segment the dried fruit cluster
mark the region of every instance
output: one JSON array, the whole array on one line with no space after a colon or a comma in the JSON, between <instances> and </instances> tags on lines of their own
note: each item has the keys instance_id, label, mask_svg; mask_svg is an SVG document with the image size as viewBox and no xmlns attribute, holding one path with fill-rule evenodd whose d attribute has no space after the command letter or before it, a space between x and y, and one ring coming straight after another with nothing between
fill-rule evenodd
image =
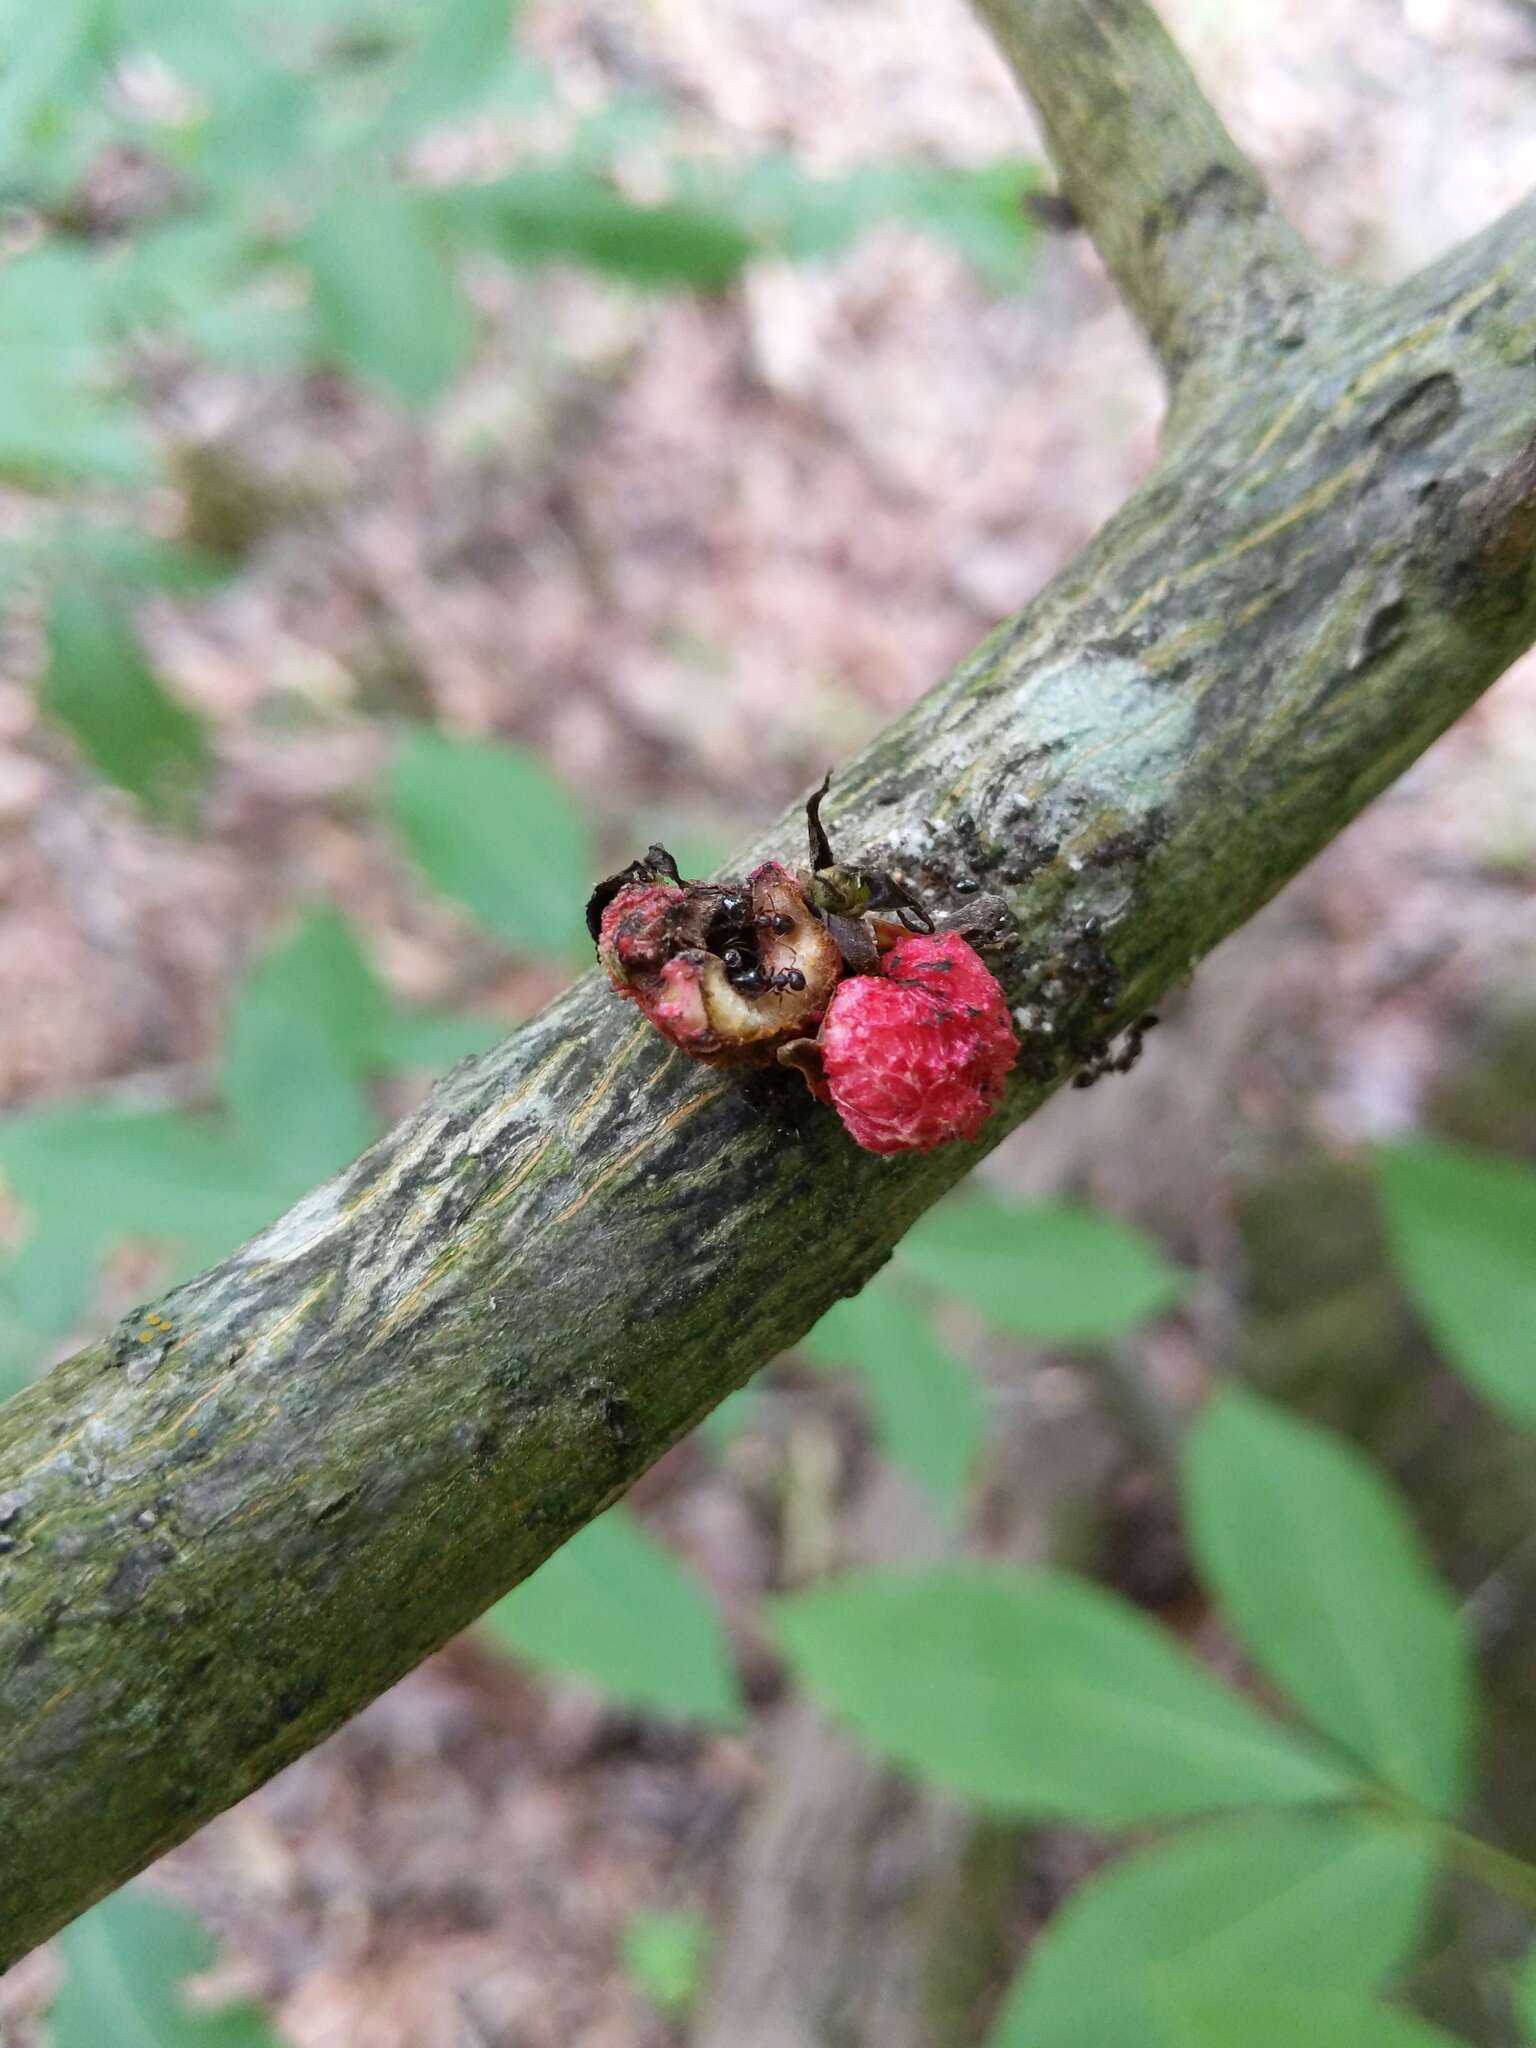
<instances>
[{"instance_id":1,"label":"dried fruit cluster","mask_svg":"<svg viewBox=\"0 0 1536 2048\"><path fill-rule=\"evenodd\" d=\"M659 846L593 892L587 915L600 960L619 995L634 1001L661 1034L685 1053L713 1063L780 1064L798 1069L817 1098L833 1106L858 1145L877 1154L928 1149L977 1134L999 1097L1019 1050L1004 992L973 946L957 932L938 932L919 902L894 877L878 868L837 863L818 818L826 783L807 804L810 866L793 874L777 862L765 862L744 880L684 882L671 856Z\"/></svg>"}]
</instances>

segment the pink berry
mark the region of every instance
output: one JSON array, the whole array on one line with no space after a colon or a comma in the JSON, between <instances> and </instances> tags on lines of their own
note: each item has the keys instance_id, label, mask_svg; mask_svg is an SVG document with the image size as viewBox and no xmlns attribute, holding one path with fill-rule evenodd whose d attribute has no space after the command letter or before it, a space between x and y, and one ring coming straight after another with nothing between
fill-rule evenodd
<instances>
[{"instance_id":1,"label":"pink berry","mask_svg":"<svg viewBox=\"0 0 1536 2048\"><path fill-rule=\"evenodd\" d=\"M814 1092L831 1101L858 1145L878 1154L925 1150L977 1135L1000 1096L1019 1049L1004 991L971 945L956 933L906 935L882 958L882 973L845 978L834 991L819 1037L823 1080Z\"/></svg>"}]
</instances>

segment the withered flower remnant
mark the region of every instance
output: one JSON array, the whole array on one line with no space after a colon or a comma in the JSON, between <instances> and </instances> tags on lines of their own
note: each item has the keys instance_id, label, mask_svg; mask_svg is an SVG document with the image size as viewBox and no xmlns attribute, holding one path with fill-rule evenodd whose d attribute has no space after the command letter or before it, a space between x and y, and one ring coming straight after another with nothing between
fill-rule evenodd
<instances>
[{"instance_id":1,"label":"withered flower remnant","mask_svg":"<svg viewBox=\"0 0 1536 2048\"><path fill-rule=\"evenodd\" d=\"M593 890L587 920L608 977L673 1046L711 1064L795 1067L819 1100L832 1104L857 1144L879 1153L926 1149L977 1134L1000 1095L1019 1051L1004 992L972 945L957 932L938 932L928 911L899 878L871 862L838 862L819 818L828 780L807 801L808 865L795 873L770 860L743 879L685 881L671 855L659 845Z\"/></svg>"}]
</instances>

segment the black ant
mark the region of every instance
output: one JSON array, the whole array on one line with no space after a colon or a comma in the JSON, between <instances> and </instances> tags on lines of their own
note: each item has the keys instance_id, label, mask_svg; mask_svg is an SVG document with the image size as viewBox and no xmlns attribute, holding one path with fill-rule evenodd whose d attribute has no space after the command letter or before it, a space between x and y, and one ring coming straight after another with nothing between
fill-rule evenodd
<instances>
[{"instance_id":1,"label":"black ant","mask_svg":"<svg viewBox=\"0 0 1536 2048\"><path fill-rule=\"evenodd\" d=\"M1112 1075L1129 1073L1138 1062L1144 1049L1145 1035L1160 1022L1156 1013L1147 1013L1133 1022L1127 1029L1122 1049L1115 1055L1102 1043L1092 1052L1089 1062L1073 1078L1071 1085L1076 1089L1085 1089Z\"/></svg>"},{"instance_id":2,"label":"black ant","mask_svg":"<svg viewBox=\"0 0 1536 2048\"><path fill-rule=\"evenodd\" d=\"M751 958L738 948L728 948L721 956L731 985L746 994L803 992L807 983L804 973L796 968L786 968L769 975L760 962Z\"/></svg>"},{"instance_id":3,"label":"black ant","mask_svg":"<svg viewBox=\"0 0 1536 2048\"><path fill-rule=\"evenodd\" d=\"M831 781L830 770L806 804L809 865L796 876L803 898L831 934L847 970L855 974L879 972L880 952L866 913L889 912L910 932L930 934L937 930L933 917L907 887L885 869L837 861L819 813ZM770 974L759 958L762 934L785 937L795 929L795 919L783 912L754 912L750 887L735 879L720 884L695 884L689 893L699 909L689 935L692 944L721 957L732 985L744 993L800 993L807 985L802 971L791 967ZM595 944L599 941L604 910L627 885L667 881L686 889L674 858L662 845L652 844L643 858L596 886L587 904L587 923Z\"/></svg>"}]
</instances>

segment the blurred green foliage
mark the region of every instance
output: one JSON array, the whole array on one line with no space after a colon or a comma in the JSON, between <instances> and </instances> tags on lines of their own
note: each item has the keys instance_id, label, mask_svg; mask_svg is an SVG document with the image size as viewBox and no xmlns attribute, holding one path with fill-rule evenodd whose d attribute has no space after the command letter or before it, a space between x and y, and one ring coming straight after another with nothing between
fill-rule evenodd
<instances>
[{"instance_id":1,"label":"blurred green foliage","mask_svg":"<svg viewBox=\"0 0 1536 2048\"><path fill-rule=\"evenodd\" d=\"M185 1981L213 1964L214 1945L191 1915L134 1884L110 1896L70 1926L60 1938L66 1976L48 2014L53 2048L278 2048L277 2038L262 2015L249 2005L206 2011L187 2001Z\"/></svg>"},{"instance_id":2,"label":"blurred green foliage","mask_svg":"<svg viewBox=\"0 0 1536 2048\"><path fill-rule=\"evenodd\" d=\"M804 1341L804 1353L816 1363L855 1372L867 1402L873 1429L887 1456L925 1487L945 1521L954 1526L963 1518L966 1492L984 1436L985 1420L981 1391L973 1374L936 1335L915 1302L894 1282L880 1277L857 1296L835 1305Z\"/></svg>"},{"instance_id":3,"label":"blurred green foliage","mask_svg":"<svg viewBox=\"0 0 1536 2048\"><path fill-rule=\"evenodd\" d=\"M992 2039L994 2048L1145 2048L1181 2040L1167 2025L1169 1995L1200 2003L1249 1995L1258 1988L1368 1994L1402 1967L1421 1932L1433 1860L1423 1841L1373 1815L1344 1810L1219 1818L1132 1854L1080 1889L1051 1921L1014 1989ZM1220 2036L1224 2048L1245 2048L1250 2036L1242 2029ZM1290 2048L1311 2040L1293 2031L1283 2037Z\"/></svg>"},{"instance_id":4,"label":"blurred green foliage","mask_svg":"<svg viewBox=\"0 0 1536 2048\"><path fill-rule=\"evenodd\" d=\"M840 1577L782 1601L775 1611L775 1633L801 1678L874 1748L915 1773L993 1812L1065 1818L1091 1825L1126 1825L1246 1804L1307 1804L1351 1794L1360 1777L1317 1745L1273 1723L1219 1684L1162 1629L1127 1603L1072 1575L968 1565L921 1573L886 1571Z\"/></svg>"},{"instance_id":5,"label":"blurred green foliage","mask_svg":"<svg viewBox=\"0 0 1536 2048\"><path fill-rule=\"evenodd\" d=\"M537 1572L490 1609L480 1625L487 1638L539 1667L582 1679L621 1703L710 1725L737 1726L746 1718L739 1684L719 1616L696 1578L624 1508L614 1508L578 1532Z\"/></svg>"},{"instance_id":6,"label":"blurred green foliage","mask_svg":"<svg viewBox=\"0 0 1536 2048\"><path fill-rule=\"evenodd\" d=\"M1239 2030L1208 2039L1249 2041L1242 2017L1254 2001L1256 2038L1309 2042L1262 2015L1335 1991L1362 2041L1441 2039L1404 2014L1359 2000L1398 1975L1420 1937L1437 1868L1458 1862L1505 1892L1529 1915L1536 1907L1536 1870L1491 1854L1461 1833L1475 1686L1458 1606L1428 1567L1399 1500L1368 1462L1342 1440L1235 1389L1211 1399L1190 1432L1183 1505L1203 1577L1250 1660L1310 1725L1293 1727L1221 1686L1166 1630L1102 1589L1060 1573L971 1566L918 1574L868 1573L835 1579L777 1604L777 1635L801 1681L871 1747L900 1767L985 1809L1115 1828L1179 1821L1178 1830L1078 1888L1029 1956L991 2036L991 2048L1172 2048L1204 2038L1208 2014Z\"/></svg>"},{"instance_id":7,"label":"blurred green foliage","mask_svg":"<svg viewBox=\"0 0 1536 2048\"><path fill-rule=\"evenodd\" d=\"M1176 1304L1186 1280L1145 1236L1106 1217L1060 1202L1015 1205L964 1197L944 1204L923 1218L897 1248L899 1265L937 1290L969 1303L1000 1329L1022 1338L1092 1344L1118 1335Z\"/></svg>"},{"instance_id":8,"label":"blurred green foliage","mask_svg":"<svg viewBox=\"0 0 1536 2048\"><path fill-rule=\"evenodd\" d=\"M1259 1981L1213 1988L1201 1979L1190 1985L1175 1977L1166 1985L1158 2003L1163 2017L1163 2038L1171 2048L1255 2048L1317 2048L1457 2048L1457 2038L1405 2011L1373 2002L1360 1995L1291 1985L1276 1988Z\"/></svg>"},{"instance_id":9,"label":"blurred green foliage","mask_svg":"<svg viewBox=\"0 0 1536 2048\"><path fill-rule=\"evenodd\" d=\"M429 885L458 902L513 950L588 960L591 951L583 911L597 867L593 839L578 805L532 753L509 746L456 740L424 727L410 736L395 752L389 778L388 802L391 817Z\"/></svg>"},{"instance_id":10,"label":"blurred green foliage","mask_svg":"<svg viewBox=\"0 0 1536 2048\"><path fill-rule=\"evenodd\" d=\"M176 450L152 394L167 372L202 365L259 379L328 368L415 412L437 403L471 362L482 337L476 267L574 265L638 290L724 291L752 261L827 258L882 221L900 218L949 243L999 289L1027 280L1032 232L1021 202L1034 177L1025 162L962 169L915 161L860 165L840 178L810 178L788 156L731 160L690 149L679 111L655 96L620 89L599 107L569 105L558 74L524 48L509 0L69 0L40 11L28 0L0 0L0 202L8 211L0 287L0 481L40 494L36 517L0 540L0 592L40 595L50 612L46 709L73 733L89 765L171 822L191 819L211 751L195 713L159 680L130 618L134 597L234 566L141 538L143 489L175 479ZM433 140L486 123L472 170L445 178ZM87 487L91 510L60 512L49 498Z\"/></svg>"},{"instance_id":11,"label":"blurred green foliage","mask_svg":"<svg viewBox=\"0 0 1536 2048\"><path fill-rule=\"evenodd\" d=\"M1437 1344L1480 1393L1520 1423L1536 1425L1536 1171L1515 1160L1461 1148L1423 1142L1384 1149L1378 1160L1379 1183L1390 1244L1402 1279Z\"/></svg>"},{"instance_id":12,"label":"blurred green foliage","mask_svg":"<svg viewBox=\"0 0 1536 2048\"><path fill-rule=\"evenodd\" d=\"M626 1926L621 1943L622 1957L630 1978L654 2006L670 2016L686 2015L702 1987L711 1944L710 1924L699 1914L686 1912L646 1912L635 1915Z\"/></svg>"},{"instance_id":13,"label":"blurred green foliage","mask_svg":"<svg viewBox=\"0 0 1536 2048\"><path fill-rule=\"evenodd\" d=\"M1192 1437L1185 1472L1185 1517L1194 1554L1228 1622L1256 1666L1345 1753L1369 1760L1377 1779L1395 1793L1429 1811L1455 1814L1467 1798L1474 1680L1458 1603L1432 1569L1401 1505L1384 1479L1340 1440L1234 1389L1206 1408Z\"/></svg>"},{"instance_id":14,"label":"blurred green foliage","mask_svg":"<svg viewBox=\"0 0 1536 2048\"><path fill-rule=\"evenodd\" d=\"M316 907L254 962L234 994L212 1101L194 1108L148 1109L127 1100L81 1101L0 1118L0 1183L21 1209L28 1231L19 1251L0 1273L0 1392L14 1391L46 1348L81 1323L93 1305L104 1259L124 1246L156 1246L163 1256L161 1279L180 1278L232 1250L316 1182L349 1162L382 1128L368 1085L381 1074L436 1066L495 1041L501 1026L473 1016L402 1010L389 998L346 919L335 909Z\"/></svg>"},{"instance_id":15,"label":"blurred green foliage","mask_svg":"<svg viewBox=\"0 0 1536 2048\"><path fill-rule=\"evenodd\" d=\"M48 714L70 729L94 771L137 796L150 811L169 821L193 811L208 766L209 746L199 719L165 690L151 666L125 610L90 587L61 585L54 592L48 618L48 666L41 701Z\"/></svg>"},{"instance_id":16,"label":"blurred green foliage","mask_svg":"<svg viewBox=\"0 0 1536 2048\"><path fill-rule=\"evenodd\" d=\"M1516 2012L1528 2038L1536 2042L1536 1946L1532 1946L1515 1975L1512 1987Z\"/></svg>"}]
</instances>

